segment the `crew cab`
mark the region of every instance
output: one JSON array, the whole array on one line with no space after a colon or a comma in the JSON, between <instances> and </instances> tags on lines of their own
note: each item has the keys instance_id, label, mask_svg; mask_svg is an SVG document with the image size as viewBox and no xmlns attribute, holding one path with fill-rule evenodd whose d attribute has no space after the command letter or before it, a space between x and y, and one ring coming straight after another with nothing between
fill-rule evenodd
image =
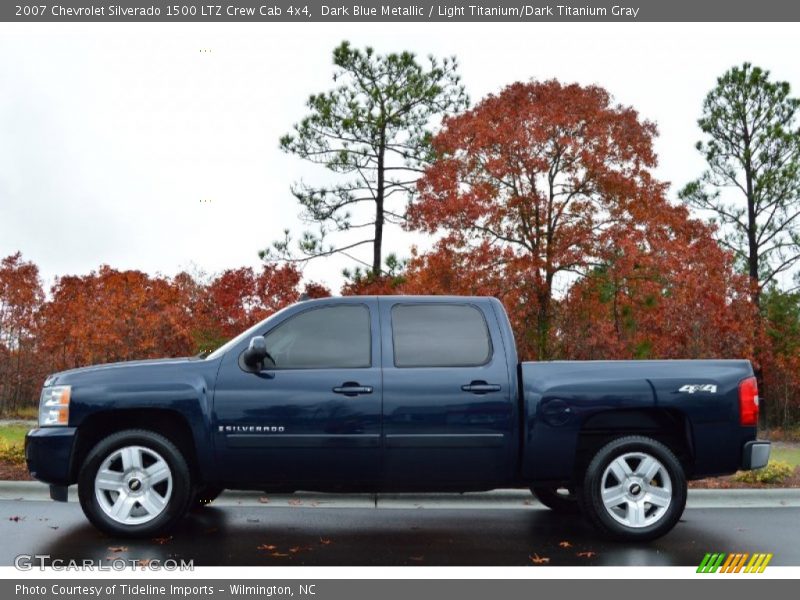
<instances>
[{"instance_id":1,"label":"crew cab","mask_svg":"<svg viewBox=\"0 0 800 600\"><path fill-rule=\"evenodd\" d=\"M770 443L756 440L759 392L748 360L561 361L519 363L510 323L499 300L487 297L445 297L383 296L330 298L300 302L283 309L204 357L126 362L78 368L48 376L42 390L38 427L26 435L26 462L33 477L50 485L52 499L66 501L68 485L77 483L81 507L92 524L111 535L149 537L173 527L192 506L212 501L223 489L342 492L468 492L512 487L528 489L555 511L581 513L604 534L622 540L650 540L669 532L684 511L688 480L766 466Z\"/></svg>"}]
</instances>

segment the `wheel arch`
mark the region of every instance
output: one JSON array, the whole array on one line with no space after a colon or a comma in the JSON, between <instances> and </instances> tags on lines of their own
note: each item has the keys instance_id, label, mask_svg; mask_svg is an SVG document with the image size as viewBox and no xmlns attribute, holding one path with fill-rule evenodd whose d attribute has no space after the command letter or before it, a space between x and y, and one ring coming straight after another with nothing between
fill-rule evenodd
<instances>
[{"instance_id":1,"label":"wheel arch","mask_svg":"<svg viewBox=\"0 0 800 600\"><path fill-rule=\"evenodd\" d=\"M115 408L95 412L87 416L80 424L73 452L70 473L71 482L77 481L78 474L84 461L91 450L97 443L111 434L130 429L143 429L160 434L175 444L184 456L194 481L204 481L194 433L187 419L176 410L161 408Z\"/></svg>"},{"instance_id":2,"label":"wheel arch","mask_svg":"<svg viewBox=\"0 0 800 600\"><path fill-rule=\"evenodd\" d=\"M692 440L691 424L688 418L680 410L655 407L629 409L617 409L596 413L587 418L580 427L574 465L574 476L578 482L582 479L582 474L596 453L609 442L617 438L635 435L649 437L667 446L677 457L687 477L691 477L694 468L695 456Z\"/></svg>"}]
</instances>

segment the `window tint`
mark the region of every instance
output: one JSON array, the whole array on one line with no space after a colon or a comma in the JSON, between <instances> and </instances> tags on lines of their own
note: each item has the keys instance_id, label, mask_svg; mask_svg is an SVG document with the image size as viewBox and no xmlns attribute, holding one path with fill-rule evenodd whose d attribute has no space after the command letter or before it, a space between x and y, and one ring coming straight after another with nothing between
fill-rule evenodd
<instances>
[{"instance_id":1,"label":"window tint","mask_svg":"<svg viewBox=\"0 0 800 600\"><path fill-rule=\"evenodd\" d=\"M491 358L491 344L487 327L481 312L473 306L463 305L429 304L417 304L413 305L395 305L392 310L392 319L395 367L477 366L484 364Z\"/></svg>"},{"instance_id":2,"label":"window tint","mask_svg":"<svg viewBox=\"0 0 800 600\"><path fill-rule=\"evenodd\" d=\"M267 349L275 361L276 368L283 369L341 368L352 368L369 367L371 363L371 341L369 311L367 307L360 305L341 305L308 310L297 315L280 325L265 336Z\"/></svg>"}]
</instances>

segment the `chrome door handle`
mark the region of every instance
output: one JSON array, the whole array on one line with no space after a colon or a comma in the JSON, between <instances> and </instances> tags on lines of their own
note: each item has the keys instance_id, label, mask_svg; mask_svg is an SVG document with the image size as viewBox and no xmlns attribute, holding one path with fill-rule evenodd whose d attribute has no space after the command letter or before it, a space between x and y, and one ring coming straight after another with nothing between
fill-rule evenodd
<instances>
[{"instance_id":1,"label":"chrome door handle","mask_svg":"<svg viewBox=\"0 0 800 600\"><path fill-rule=\"evenodd\" d=\"M462 385L460 390L467 392L478 394L484 394L492 392L497 392L501 390L501 386L497 384L490 384L484 381L476 381L471 382L470 384Z\"/></svg>"},{"instance_id":2,"label":"chrome door handle","mask_svg":"<svg viewBox=\"0 0 800 600\"><path fill-rule=\"evenodd\" d=\"M351 397L363 394L370 394L374 391L372 386L363 386L355 382L345 382L345 383L332 389L333 393L342 394Z\"/></svg>"}]
</instances>

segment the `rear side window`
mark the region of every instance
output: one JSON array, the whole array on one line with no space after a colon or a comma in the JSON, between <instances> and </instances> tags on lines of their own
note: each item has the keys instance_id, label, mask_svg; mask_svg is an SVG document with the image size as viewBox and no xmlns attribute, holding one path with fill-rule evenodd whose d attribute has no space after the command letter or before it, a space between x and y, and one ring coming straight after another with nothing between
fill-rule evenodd
<instances>
[{"instance_id":1,"label":"rear side window","mask_svg":"<svg viewBox=\"0 0 800 600\"><path fill-rule=\"evenodd\" d=\"M284 369L360 368L371 366L371 341L369 309L362 305L339 305L308 310L292 317L270 332L265 337L267 349L274 360L276 369Z\"/></svg>"},{"instance_id":2,"label":"rear side window","mask_svg":"<svg viewBox=\"0 0 800 600\"><path fill-rule=\"evenodd\" d=\"M466 367L486 364L491 359L492 349L488 328L482 314L475 306L440 304L431 304L395 305L392 309L392 319L394 354L394 363L396 367Z\"/></svg>"}]
</instances>

